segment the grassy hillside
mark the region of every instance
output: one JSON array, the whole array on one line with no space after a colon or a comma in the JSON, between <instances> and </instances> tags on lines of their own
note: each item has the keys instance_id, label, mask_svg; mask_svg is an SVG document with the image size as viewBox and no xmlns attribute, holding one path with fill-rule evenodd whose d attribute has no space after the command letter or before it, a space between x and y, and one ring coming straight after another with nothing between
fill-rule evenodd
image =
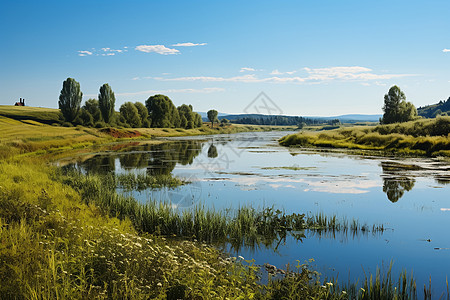
<instances>
[{"instance_id":1,"label":"grassy hillside","mask_svg":"<svg viewBox=\"0 0 450 300\"><path fill-rule=\"evenodd\" d=\"M450 156L450 117L441 117L431 120L423 119L415 121L385 125L371 126L350 127L332 130L324 132L317 132L303 131L299 133L286 136L280 139L279 143L284 146L308 147L312 146L334 148L343 148L367 150L375 150L392 153L415 155L423 155L432 156L441 155Z\"/></svg>"},{"instance_id":2,"label":"grassy hillside","mask_svg":"<svg viewBox=\"0 0 450 300\"><path fill-rule=\"evenodd\" d=\"M24 106L25 107L18 106L4 105L0 105L0 116L4 116L16 120L29 120L36 121L40 123L47 124L60 123L60 112L58 109L44 108Z\"/></svg>"},{"instance_id":3,"label":"grassy hillside","mask_svg":"<svg viewBox=\"0 0 450 300\"><path fill-rule=\"evenodd\" d=\"M417 108L419 116L421 116L427 118L433 118L440 115L450 115L450 98L445 101L441 101L438 103Z\"/></svg>"}]
</instances>

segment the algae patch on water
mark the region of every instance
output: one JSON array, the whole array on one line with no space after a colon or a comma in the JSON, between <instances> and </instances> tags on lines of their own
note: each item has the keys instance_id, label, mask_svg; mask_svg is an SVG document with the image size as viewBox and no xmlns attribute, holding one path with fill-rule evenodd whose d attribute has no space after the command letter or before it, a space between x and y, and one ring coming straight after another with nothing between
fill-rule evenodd
<instances>
[{"instance_id":1,"label":"algae patch on water","mask_svg":"<svg viewBox=\"0 0 450 300\"><path fill-rule=\"evenodd\" d=\"M280 167L263 167L260 169L267 170L291 170L295 171L304 170L311 170L318 169L315 167L308 167L290 166L284 166Z\"/></svg>"}]
</instances>

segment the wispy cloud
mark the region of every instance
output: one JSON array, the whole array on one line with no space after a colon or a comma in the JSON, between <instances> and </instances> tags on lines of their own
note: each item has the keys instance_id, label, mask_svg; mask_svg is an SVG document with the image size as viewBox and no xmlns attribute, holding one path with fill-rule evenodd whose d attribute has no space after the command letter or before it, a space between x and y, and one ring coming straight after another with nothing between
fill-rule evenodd
<instances>
[{"instance_id":1,"label":"wispy cloud","mask_svg":"<svg viewBox=\"0 0 450 300\"><path fill-rule=\"evenodd\" d=\"M349 67L341 67L319 68L314 69L308 68L303 68L304 76L283 76L259 77L254 74L243 75L239 76L229 77L197 76L172 78L158 77L153 77L152 79L163 81L191 81L214 82L232 82L255 83L317 83L333 81L376 81L411 76L417 76L414 74L376 74L369 68L357 66L353 66ZM292 75L294 71L288 72L272 72L272 75L281 75L285 74Z\"/></svg>"},{"instance_id":2,"label":"wispy cloud","mask_svg":"<svg viewBox=\"0 0 450 300\"><path fill-rule=\"evenodd\" d=\"M247 67L242 67L239 72L253 71L257 71L253 68Z\"/></svg>"},{"instance_id":3,"label":"wispy cloud","mask_svg":"<svg viewBox=\"0 0 450 300\"><path fill-rule=\"evenodd\" d=\"M180 43L174 44L171 46L178 47L185 47L202 46L207 45L207 43L195 43L188 42L184 43Z\"/></svg>"},{"instance_id":4,"label":"wispy cloud","mask_svg":"<svg viewBox=\"0 0 450 300\"><path fill-rule=\"evenodd\" d=\"M450 52L450 49L445 48L446 49L444 49L441 51L445 53Z\"/></svg>"},{"instance_id":5,"label":"wispy cloud","mask_svg":"<svg viewBox=\"0 0 450 300\"><path fill-rule=\"evenodd\" d=\"M281 72L277 69L274 70L269 74L274 75L285 75L283 74L291 75L297 72L298 71L293 70L295 71L291 71Z\"/></svg>"},{"instance_id":6,"label":"wispy cloud","mask_svg":"<svg viewBox=\"0 0 450 300\"><path fill-rule=\"evenodd\" d=\"M190 89L178 89L156 90L148 90L135 92L117 93L114 95L119 96L127 96L144 95L159 94L180 93L204 93L202 94L208 93L223 92L226 90L223 88L212 87L212 88Z\"/></svg>"},{"instance_id":7,"label":"wispy cloud","mask_svg":"<svg viewBox=\"0 0 450 300\"><path fill-rule=\"evenodd\" d=\"M163 45L140 45L136 47L135 46L135 50L147 53L153 53L151 52L157 53L163 55L179 54L179 50L171 48L168 48Z\"/></svg>"},{"instance_id":8,"label":"wispy cloud","mask_svg":"<svg viewBox=\"0 0 450 300\"><path fill-rule=\"evenodd\" d=\"M79 54L77 55L82 56L89 56L93 54L93 52L85 50L78 51Z\"/></svg>"},{"instance_id":9,"label":"wispy cloud","mask_svg":"<svg viewBox=\"0 0 450 300\"><path fill-rule=\"evenodd\" d=\"M99 49L101 50L97 50L94 48L88 51L89 50L78 51L79 54L77 55L82 56L88 56L92 55L97 56L113 56L120 53L126 52L128 51L127 48L129 47L125 47L122 49L114 49L106 47L104 48Z\"/></svg>"}]
</instances>

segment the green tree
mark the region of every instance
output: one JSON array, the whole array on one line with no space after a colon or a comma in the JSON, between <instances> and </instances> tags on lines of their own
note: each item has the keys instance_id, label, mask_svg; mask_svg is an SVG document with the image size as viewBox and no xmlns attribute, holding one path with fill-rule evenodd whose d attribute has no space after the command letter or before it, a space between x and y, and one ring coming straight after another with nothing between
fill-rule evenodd
<instances>
[{"instance_id":1,"label":"green tree","mask_svg":"<svg viewBox=\"0 0 450 300\"><path fill-rule=\"evenodd\" d=\"M151 122L151 127L164 128L179 127L181 122L180 117L178 111L172 101L167 96L158 94L150 97L147 99L146 104Z\"/></svg>"},{"instance_id":2,"label":"green tree","mask_svg":"<svg viewBox=\"0 0 450 300\"><path fill-rule=\"evenodd\" d=\"M123 118L125 122L129 125L134 128L138 128L141 127L141 118L138 111L137 107L131 102L126 102L120 106L120 114Z\"/></svg>"},{"instance_id":3,"label":"green tree","mask_svg":"<svg viewBox=\"0 0 450 300\"><path fill-rule=\"evenodd\" d=\"M412 120L417 117L417 110L411 102L406 102L406 97L404 93L398 86L394 85L389 89L388 94L385 94L384 99L384 104L383 109L384 113L382 119L380 120L382 124L389 124L399 122L404 122Z\"/></svg>"},{"instance_id":4,"label":"green tree","mask_svg":"<svg viewBox=\"0 0 450 300\"><path fill-rule=\"evenodd\" d=\"M72 78L68 78L63 82L63 86L59 98L58 104L65 121L69 122L73 122L78 116L80 112L80 106L82 99L82 93L80 88L80 84Z\"/></svg>"},{"instance_id":5,"label":"green tree","mask_svg":"<svg viewBox=\"0 0 450 300\"><path fill-rule=\"evenodd\" d=\"M207 116L209 120L211 123L212 129L214 126L214 122L218 121L217 116L218 118L218 112L216 110L212 109L207 112Z\"/></svg>"},{"instance_id":6,"label":"green tree","mask_svg":"<svg viewBox=\"0 0 450 300\"><path fill-rule=\"evenodd\" d=\"M87 110L91 115L93 117L93 121L94 123L98 122L102 120L101 112L99 106L99 101L95 99L90 99L88 100L87 100L82 108L83 109Z\"/></svg>"},{"instance_id":7,"label":"green tree","mask_svg":"<svg viewBox=\"0 0 450 300\"><path fill-rule=\"evenodd\" d=\"M81 108L80 118L83 126L90 126L90 127L94 125L94 120L92 115L88 110L83 107L84 108Z\"/></svg>"},{"instance_id":8,"label":"green tree","mask_svg":"<svg viewBox=\"0 0 450 300\"><path fill-rule=\"evenodd\" d=\"M225 118L224 118L220 121L221 125L221 126L225 126L229 124L229 120Z\"/></svg>"},{"instance_id":9,"label":"green tree","mask_svg":"<svg viewBox=\"0 0 450 300\"><path fill-rule=\"evenodd\" d=\"M197 127L196 125L195 114L197 114L193 112L193 108L192 105L188 105L184 104L177 108L178 111L180 116L180 126L183 128L189 129Z\"/></svg>"},{"instance_id":10,"label":"green tree","mask_svg":"<svg viewBox=\"0 0 450 300\"><path fill-rule=\"evenodd\" d=\"M111 88L108 84L105 84L100 87L100 92L98 96L99 102L99 107L104 121L109 124L112 120L114 114L115 98L114 92L113 92Z\"/></svg>"},{"instance_id":11,"label":"green tree","mask_svg":"<svg viewBox=\"0 0 450 300\"><path fill-rule=\"evenodd\" d=\"M145 105L140 102L135 102L135 104L134 104L138 111L141 121L141 126L146 128L150 127L149 116L148 110L145 106Z\"/></svg>"},{"instance_id":12,"label":"green tree","mask_svg":"<svg viewBox=\"0 0 450 300\"><path fill-rule=\"evenodd\" d=\"M194 119L195 127L201 127L203 124L202 118L200 114L196 113L194 113Z\"/></svg>"}]
</instances>

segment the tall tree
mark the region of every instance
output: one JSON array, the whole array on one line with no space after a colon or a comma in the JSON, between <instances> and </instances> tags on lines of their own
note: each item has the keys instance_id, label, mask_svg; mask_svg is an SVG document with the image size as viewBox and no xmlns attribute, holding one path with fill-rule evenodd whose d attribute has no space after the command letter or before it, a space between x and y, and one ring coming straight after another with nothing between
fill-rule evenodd
<instances>
[{"instance_id":1,"label":"tall tree","mask_svg":"<svg viewBox=\"0 0 450 300\"><path fill-rule=\"evenodd\" d=\"M178 111L173 103L170 98L164 95L159 94L150 97L147 99L146 104L151 122L151 127L166 128L175 127L175 128L180 126L180 117Z\"/></svg>"},{"instance_id":2,"label":"tall tree","mask_svg":"<svg viewBox=\"0 0 450 300\"><path fill-rule=\"evenodd\" d=\"M211 126L214 127L214 122L218 121L217 116L218 118L218 112L216 110L212 109L207 112L207 116L210 122L211 122Z\"/></svg>"},{"instance_id":3,"label":"tall tree","mask_svg":"<svg viewBox=\"0 0 450 300\"><path fill-rule=\"evenodd\" d=\"M111 88L108 84L105 84L100 87L100 92L98 96L99 102L99 106L103 119L106 123L110 123L113 116L114 115L115 97L114 93Z\"/></svg>"},{"instance_id":4,"label":"tall tree","mask_svg":"<svg viewBox=\"0 0 450 300\"><path fill-rule=\"evenodd\" d=\"M384 99L384 104L383 109L384 113L380 123L385 124L389 124L399 122L404 122L412 120L417 116L417 110L411 102L406 102L406 97L404 93L398 86L394 85L389 89L388 94L385 94Z\"/></svg>"},{"instance_id":5,"label":"tall tree","mask_svg":"<svg viewBox=\"0 0 450 300\"><path fill-rule=\"evenodd\" d=\"M86 110L92 115L94 123L102 120L101 112L99 106L99 101L95 99L90 99L88 100L87 100L82 108Z\"/></svg>"},{"instance_id":6,"label":"tall tree","mask_svg":"<svg viewBox=\"0 0 450 300\"><path fill-rule=\"evenodd\" d=\"M195 120L195 112L194 114L192 105L188 105L184 104L180 106L177 109L179 113L181 122L180 121L180 126L183 128L190 129L196 127Z\"/></svg>"},{"instance_id":7,"label":"tall tree","mask_svg":"<svg viewBox=\"0 0 450 300\"><path fill-rule=\"evenodd\" d=\"M72 122L76 119L79 114L80 110L80 106L82 99L82 93L80 88L80 84L72 78L68 78L63 82L63 86L59 98L58 104L62 114L66 122Z\"/></svg>"},{"instance_id":8,"label":"tall tree","mask_svg":"<svg viewBox=\"0 0 450 300\"><path fill-rule=\"evenodd\" d=\"M120 114L124 119L127 124L134 128L142 127L141 126L141 118L139 114L138 110L135 105L131 102L126 102L120 106Z\"/></svg>"},{"instance_id":9,"label":"tall tree","mask_svg":"<svg viewBox=\"0 0 450 300\"><path fill-rule=\"evenodd\" d=\"M141 126L146 128L150 127L149 119L149 115L148 110L145 106L145 105L140 102L135 102L135 107L137 108L141 121Z\"/></svg>"}]
</instances>

